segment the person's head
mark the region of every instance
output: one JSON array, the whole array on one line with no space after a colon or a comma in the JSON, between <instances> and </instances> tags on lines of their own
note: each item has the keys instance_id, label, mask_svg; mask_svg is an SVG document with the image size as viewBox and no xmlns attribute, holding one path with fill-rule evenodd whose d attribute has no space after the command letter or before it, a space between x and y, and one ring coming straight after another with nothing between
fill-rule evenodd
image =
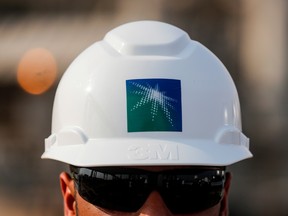
<instances>
[{"instance_id":1,"label":"person's head","mask_svg":"<svg viewBox=\"0 0 288 216\"><path fill-rule=\"evenodd\" d=\"M232 174L224 170L227 166L252 156L249 150L249 140L242 132L239 99L234 83L226 69L217 57L200 43L190 39L187 33L178 28L168 24L152 21L140 21L123 25L107 33L104 39L92 45L76 58L62 77L57 90L53 108L52 133L45 141L45 151L41 158L57 160L70 165L70 173L61 173L60 178L66 216L77 215L81 216L94 215L211 215L228 215L228 193Z\"/></svg>"}]
</instances>

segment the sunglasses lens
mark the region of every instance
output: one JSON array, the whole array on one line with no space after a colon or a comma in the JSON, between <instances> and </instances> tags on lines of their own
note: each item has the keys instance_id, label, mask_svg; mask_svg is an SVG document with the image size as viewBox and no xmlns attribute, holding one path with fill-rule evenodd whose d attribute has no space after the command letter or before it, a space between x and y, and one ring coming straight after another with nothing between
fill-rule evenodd
<instances>
[{"instance_id":1,"label":"sunglasses lens","mask_svg":"<svg viewBox=\"0 0 288 216\"><path fill-rule=\"evenodd\" d=\"M145 202L152 191L157 190L161 195L165 203L172 213L177 214L194 213L211 207L217 204L222 198L225 179L225 174L224 170L208 170L204 171L186 170L166 171L158 173L146 172L142 170L128 169L98 168L100 169L77 168L76 172L72 171L76 184L78 192L83 199L92 204L101 208L117 211L128 212L135 212L139 210Z\"/></svg>"},{"instance_id":2,"label":"sunglasses lens","mask_svg":"<svg viewBox=\"0 0 288 216\"><path fill-rule=\"evenodd\" d=\"M89 175L82 174L78 175L77 185L77 189L80 196L88 202L101 208L113 210L117 211L130 212L136 212L144 203L149 195L151 191L147 183L147 179L146 175L120 174L114 174L107 172L95 171L93 169Z\"/></svg>"},{"instance_id":3,"label":"sunglasses lens","mask_svg":"<svg viewBox=\"0 0 288 216\"><path fill-rule=\"evenodd\" d=\"M171 175L164 176L163 181L163 186L160 192L162 196L164 201L169 208L172 213L177 214L181 214L197 212L207 209L219 203L222 198L225 179L225 172L216 170L211 170L197 173L186 173L173 176Z\"/></svg>"},{"instance_id":4,"label":"sunglasses lens","mask_svg":"<svg viewBox=\"0 0 288 216\"><path fill-rule=\"evenodd\" d=\"M199 212L203 210L207 209L217 204L221 199L221 195L217 195L209 193L210 192L204 193L203 192L203 191L199 192L195 191L196 190L191 191L189 196L189 190L183 191L179 190L178 192L163 195L163 198L166 204L169 208L172 213L177 214L181 214Z\"/></svg>"}]
</instances>

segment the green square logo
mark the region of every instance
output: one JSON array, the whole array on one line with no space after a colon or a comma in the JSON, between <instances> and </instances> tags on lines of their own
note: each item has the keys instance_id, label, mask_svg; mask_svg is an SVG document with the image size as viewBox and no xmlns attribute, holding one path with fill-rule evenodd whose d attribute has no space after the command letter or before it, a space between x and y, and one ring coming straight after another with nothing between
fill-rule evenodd
<instances>
[{"instance_id":1,"label":"green square logo","mask_svg":"<svg viewBox=\"0 0 288 216\"><path fill-rule=\"evenodd\" d=\"M181 94L181 84L180 80L168 79L135 79L131 80L126 80L127 108L127 118L128 132L169 131L182 131L182 117Z\"/></svg>"}]
</instances>

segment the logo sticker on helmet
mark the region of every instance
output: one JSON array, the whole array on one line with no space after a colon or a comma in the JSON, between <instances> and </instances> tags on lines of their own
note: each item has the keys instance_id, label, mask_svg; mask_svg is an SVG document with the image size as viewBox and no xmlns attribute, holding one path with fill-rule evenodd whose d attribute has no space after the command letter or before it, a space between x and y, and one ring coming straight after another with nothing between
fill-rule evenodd
<instances>
[{"instance_id":1,"label":"logo sticker on helmet","mask_svg":"<svg viewBox=\"0 0 288 216\"><path fill-rule=\"evenodd\" d=\"M128 132L161 131L182 131L182 118L181 95L181 84L180 80L168 79L135 79L131 80L126 80L127 108L127 118Z\"/></svg>"}]
</instances>

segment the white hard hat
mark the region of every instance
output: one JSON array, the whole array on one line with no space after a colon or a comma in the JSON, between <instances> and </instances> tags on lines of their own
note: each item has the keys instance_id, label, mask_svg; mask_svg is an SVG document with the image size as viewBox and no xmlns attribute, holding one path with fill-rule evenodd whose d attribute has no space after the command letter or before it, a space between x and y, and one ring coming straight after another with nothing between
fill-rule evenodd
<instances>
[{"instance_id":1,"label":"white hard hat","mask_svg":"<svg viewBox=\"0 0 288 216\"><path fill-rule=\"evenodd\" d=\"M120 26L107 33L103 40L95 43L78 56L63 75L57 90L54 103L52 125L52 133L45 141L45 151L41 158L53 159L77 166L133 166L156 165L182 165L225 166L253 156L249 150L249 139L241 132L241 121L239 101L236 88L227 70L215 55L198 42L191 40L186 32L178 28L168 24L152 21L139 21Z\"/></svg>"}]
</instances>

